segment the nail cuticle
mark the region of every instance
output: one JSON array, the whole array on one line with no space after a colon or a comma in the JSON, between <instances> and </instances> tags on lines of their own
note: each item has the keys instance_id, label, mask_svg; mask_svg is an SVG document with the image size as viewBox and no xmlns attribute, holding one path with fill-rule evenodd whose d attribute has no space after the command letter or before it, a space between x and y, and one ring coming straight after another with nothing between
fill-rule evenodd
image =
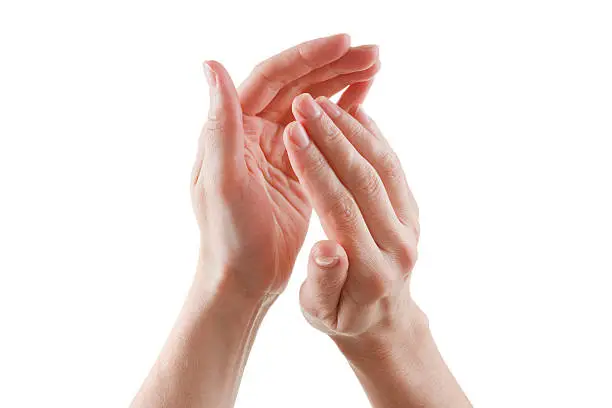
<instances>
[{"instance_id":1,"label":"nail cuticle","mask_svg":"<svg viewBox=\"0 0 612 408\"><path fill-rule=\"evenodd\" d=\"M315 258L315 263L320 266L325 267L330 267L334 265L338 262L338 257L318 256L316 257Z\"/></svg>"}]
</instances>

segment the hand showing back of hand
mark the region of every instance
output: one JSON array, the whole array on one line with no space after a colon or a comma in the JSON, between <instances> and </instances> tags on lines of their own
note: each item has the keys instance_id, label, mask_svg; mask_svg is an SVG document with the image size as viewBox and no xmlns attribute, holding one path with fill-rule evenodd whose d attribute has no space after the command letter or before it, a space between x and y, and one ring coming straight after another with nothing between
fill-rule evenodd
<instances>
[{"instance_id":1,"label":"hand showing back of hand","mask_svg":"<svg viewBox=\"0 0 612 408\"><path fill-rule=\"evenodd\" d=\"M318 327L337 337L358 337L364 334L395 327L406 313L413 312L414 317L421 317L409 296L409 277L417 257L417 246L419 233L418 208L408 187L398 159L378 128L360 106L355 110L354 117L325 97L319 97L316 102L308 93L295 99L293 107L297 121L287 126L285 141L293 168L312 201L330 241L319 242L312 251L308 277L301 290L301 302L307 318Z\"/></svg>"},{"instance_id":2,"label":"hand showing back of hand","mask_svg":"<svg viewBox=\"0 0 612 408\"><path fill-rule=\"evenodd\" d=\"M426 316L410 297L410 276L416 261L419 236L418 207L409 189L398 159L379 129L360 106L350 110L352 115L323 96L314 99L307 93L294 98L293 109L296 121L286 126L284 140L292 167L311 201L330 240L317 243L312 251L308 268L308 276L301 289L300 298L304 314L311 324L331 336L350 363L375 408L402 407L472 407L441 357L429 330Z\"/></svg>"}]
</instances>

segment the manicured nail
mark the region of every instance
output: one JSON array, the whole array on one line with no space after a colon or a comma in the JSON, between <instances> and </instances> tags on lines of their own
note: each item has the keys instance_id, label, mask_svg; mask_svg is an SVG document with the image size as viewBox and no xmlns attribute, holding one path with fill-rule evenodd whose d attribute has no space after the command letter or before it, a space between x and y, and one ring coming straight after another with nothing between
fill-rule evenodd
<instances>
[{"instance_id":1,"label":"manicured nail","mask_svg":"<svg viewBox=\"0 0 612 408\"><path fill-rule=\"evenodd\" d=\"M333 118L335 118L341 115L341 111L339 107L334 103L332 101L325 97L320 97L316 99L319 104L327 114L329 116Z\"/></svg>"},{"instance_id":2,"label":"manicured nail","mask_svg":"<svg viewBox=\"0 0 612 408\"><path fill-rule=\"evenodd\" d=\"M301 124L296 121L291 127L288 132L289 140L293 144L299 149L303 149L309 145L310 140L305 130Z\"/></svg>"},{"instance_id":3,"label":"manicured nail","mask_svg":"<svg viewBox=\"0 0 612 408\"><path fill-rule=\"evenodd\" d=\"M216 74L211 67L208 62L209 61L204 61L203 66L204 72L208 83L210 87L216 87L217 83L217 78Z\"/></svg>"},{"instance_id":4,"label":"manicured nail","mask_svg":"<svg viewBox=\"0 0 612 408\"><path fill-rule=\"evenodd\" d=\"M316 264L321 267L328 268L333 266L338 262L338 258L336 257L320 256L316 256L314 259Z\"/></svg>"},{"instance_id":5,"label":"manicured nail","mask_svg":"<svg viewBox=\"0 0 612 408\"><path fill-rule=\"evenodd\" d=\"M296 109L298 114L305 120L314 119L321 115L321 110L320 106L316 103L310 94L303 94L298 96L296 102Z\"/></svg>"}]
</instances>

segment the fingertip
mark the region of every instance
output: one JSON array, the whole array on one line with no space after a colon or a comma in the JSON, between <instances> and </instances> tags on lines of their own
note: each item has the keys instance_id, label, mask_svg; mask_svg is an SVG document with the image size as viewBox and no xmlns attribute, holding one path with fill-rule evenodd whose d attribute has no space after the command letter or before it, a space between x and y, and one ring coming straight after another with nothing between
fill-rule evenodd
<instances>
[{"instance_id":1,"label":"fingertip","mask_svg":"<svg viewBox=\"0 0 612 408\"><path fill-rule=\"evenodd\" d=\"M305 103L303 102L307 101L312 98L311 94L307 93L302 93L296 96L295 96L292 102L292 109L294 112L299 109L300 104Z\"/></svg>"},{"instance_id":2,"label":"fingertip","mask_svg":"<svg viewBox=\"0 0 612 408\"><path fill-rule=\"evenodd\" d=\"M347 33L341 33L336 35L337 38L340 45L342 49L348 50L350 48L351 42L351 38L349 34Z\"/></svg>"},{"instance_id":3,"label":"fingertip","mask_svg":"<svg viewBox=\"0 0 612 408\"><path fill-rule=\"evenodd\" d=\"M244 157L244 132L242 116L242 110L236 89L230 75L220 62L213 60L207 60L202 63L210 86L209 95L208 120L205 128L207 137L203 139L208 145L208 150L216 152L209 157L219 156L210 162L212 167L214 160L219 163L216 171L223 169L224 177L233 177L238 173L234 171L243 172L246 168Z\"/></svg>"},{"instance_id":4,"label":"fingertip","mask_svg":"<svg viewBox=\"0 0 612 408\"><path fill-rule=\"evenodd\" d=\"M211 62L212 61L204 61L202 64L203 68L209 87L213 88L216 87L217 83L217 77L216 73L212 67Z\"/></svg>"},{"instance_id":5,"label":"fingertip","mask_svg":"<svg viewBox=\"0 0 612 408\"><path fill-rule=\"evenodd\" d=\"M343 248L334 241L320 241L313 246L308 264L308 274L300 290L300 302L305 310L316 319L325 321L329 327L333 327L337 313L338 303L340 296L348 275L348 261Z\"/></svg>"},{"instance_id":6,"label":"fingertip","mask_svg":"<svg viewBox=\"0 0 612 408\"><path fill-rule=\"evenodd\" d=\"M340 74L348 74L366 70L375 64L375 62L379 59L378 46L374 45L361 45L363 46L352 47L339 59L333 63L333 70L338 72Z\"/></svg>"},{"instance_id":7,"label":"fingertip","mask_svg":"<svg viewBox=\"0 0 612 408\"><path fill-rule=\"evenodd\" d=\"M313 247L310 254L311 258L317 266L327 269L342 265L346 258L346 254L343 248L335 241L327 240L317 242Z\"/></svg>"},{"instance_id":8,"label":"fingertip","mask_svg":"<svg viewBox=\"0 0 612 408\"><path fill-rule=\"evenodd\" d=\"M368 47L373 51L371 52L377 56L375 57L379 57L380 55L380 46L377 44L370 44L366 46Z\"/></svg>"},{"instance_id":9,"label":"fingertip","mask_svg":"<svg viewBox=\"0 0 612 408\"><path fill-rule=\"evenodd\" d=\"M320 96L316 98L316 102L319 104L329 117L336 118L340 116L342 112L338 105L336 104L328 98L324 96Z\"/></svg>"},{"instance_id":10,"label":"fingertip","mask_svg":"<svg viewBox=\"0 0 612 408\"><path fill-rule=\"evenodd\" d=\"M286 126L284 131L283 138L284 143L287 150L292 151L299 150L303 149L309 145L310 140L303 126L297 121L293 121Z\"/></svg>"},{"instance_id":11,"label":"fingertip","mask_svg":"<svg viewBox=\"0 0 612 408\"><path fill-rule=\"evenodd\" d=\"M206 60L202 63L206 70L207 69L218 75L218 73L226 71L223 65L219 62L215 60Z\"/></svg>"},{"instance_id":12,"label":"fingertip","mask_svg":"<svg viewBox=\"0 0 612 408\"><path fill-rule=\"evenodd\" d=\"M236 94L235 86L231 77L229 73L222 63L215 60L206 60L203 64L205 72L208 71L215 76L216 81L216 85L217 85L224 90L231 91Z\"/></svg>"},{"instance_id":13,"label":"fingertip","mask_svg":"<svg viewBox=\"0 0 612 408\"><path fill-rule=\"evenodd\" d=\"M362 82L358 82L353 84L349 86L343 94L338 102L338 106L339 106L351 115L355 117L355 111L358 106L364 102L374 82L374 78L370 78L370 79Z\"/></svg>"},{"instance_id":14,"label":"fingertip","mask_svg":"<svg viewBox=\"0 0 612 408\"><path fill-rule=\"evenodd\" d=\"M286 125L284 130L283 133L283 141L285 146L288 151L291 147L291 143L290 136L293 131L294 127L297 125L297 121L292 121Z\"/></svg>"},{"instance_id":15,"label":"fingertip","mask_svg":"<svg viewBox=\"0 0 612 408\"><path fill-rule=\"evenodd\" d=\"M351 40L351 36L347 33L340 33L327 37L327 39L332 43L336 44L339 50L345 50L345 53L350 48Z\"/></svg>"},{"instance_id":16,"label":"fingertip","mask_svg":"<svg viewBox=\"0 0 612 408\"><path fill-rule=\"evenodd\" d=\"M359 104L355 107L354 112L354 116L358 121L364 125L370 124L371 120L371 119L369 115L365 112L365 110L361 104Z\"/></svg>"},{"instance_id":17,"label":"fingertip","mask_svg":"<svg viewBox=\"0 0 612 408\"><path fill-rule=\"evenodd\" d=\"M376 58L374 62L366 69L355 74L356 75L360 76L360 78L356 78L356 83L360 82L364 82L369 80L373 78L380 72L381 68L381 62L379 58Z\"/></svg>"},{"instance_id":18,"label":"fingertip","mask_svg":"<svg viewBox=\"0 0 612 408\"><path fill-rule=\"evenodd\" d=\"M376 63L374 65L374 74L375 74L379 73L381 69L382 63L380 59L377 59Z\"/></svg>"},{"instance_id":19,"label":"fingertip","mask_svg":"<svg viewBox=\"0 0 612 408\"><path fill-rule=\"evenodd\" d=\"M307 93L302 93L294 98L292 104L292 112L294 116L299 122L303 122L311 119L315 119L320 116L321 112L318 106L315 102L311 94Z\"/></svg>"},{"instance_id":20,"label":"fingertip","mask_svg":"<svg viewBox=\"0 0 612 408\"><path fill-rule=\"evenodd\" d=\"M363 45L356 47L353 48L353 50L358 51L363 59L367 59L373 61L379 58L379 46L375 44L366 44L368 45Z\"/></svg>"},{"instance_id":21,"label":"fingertip","mask_svg":"<svg viewBox=\"0 0 612 408\"><path fill-rule=\"evenodd\" d=\"M210 94L211 102L209 112L215 117L222 117L231 118L231 120L237 127L241 127L242 123L242 110L236 88L230 75L223 65L219 62L215 60L207 60L203 62L203 66L210 88Z\"/></svg>"},{"instance_id":22,"label":"fingertip","mask_svg":"<svg viewBox=\"0 0 612 408\"><path fill-rule=\"evenodd\" d=\"M320 66L338 59L348 52L350 48L350 37L346 34L342 33L309 41L300 45L300 52L305 59L315 66Z\"/></svg>"},{"instance_id":23,"label":"fingertip","mask_svg":"<svg viewBox=\"0 0 612 408\"><path fill-rule=\"evenodd\" d=\"M337 265L339 260L339 256L335 247L335 245L325 245L325 243L317 243L311 252L311 257L315 264L319 267L326 269L331 268Z\"/></svg>"},{"instance_id":24,"label":"fingertip","mask_svg":"<svg viewBox=\"0 0 612 408\"><path fill-rule=\"evenodd\" d=\"M338 257L336 256L328 256L318 255L314 257L314 260L317 265L322 268L330 268L335 266L338 262Z\"/></svg>"},{"instance_id":25,"label":"fingertip","mask_svg":"<svg viewBox=\"0 0 612 408\"><path fill-rule=\"evenodd\" d=\"M296 121L290 121L285 127L283 131L283 141L286 147L288 143L289 142L288 138L290 133L293 126L295 126Z\"/></svg>"}]
</instances>

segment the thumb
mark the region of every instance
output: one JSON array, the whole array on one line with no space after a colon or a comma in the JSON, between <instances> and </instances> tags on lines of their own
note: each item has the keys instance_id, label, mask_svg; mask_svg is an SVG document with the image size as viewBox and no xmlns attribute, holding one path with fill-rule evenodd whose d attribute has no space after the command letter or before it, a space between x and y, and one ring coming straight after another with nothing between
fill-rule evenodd
<instances>
[{"instance_id":1,"label":"thumb","mask_svg":"<svg viewBox=\"0 0 612 408\"><path fill-rule=\"evenodd\" d=\"M311 251L308 264L308 275L300 290L300 301L305 318L317 329L327 332L336 330L338 317L338 306L342 290L348 274L348 258L343 248L335 242L330 240L317 242Z\"/></svg>"},{"instance_id":2,"label":"thumb","mask_svg":"<svg viewBox=\"0 0 612 408\"><path fill-rule=\"evenodd\" d=\"M222 64L216 61L206 61L203 65L204 70L209 87L210 99L208 118L202 137L202 143L206 158L206 167L211 166L217 177L227 174L231 176L245 168L244 155L244 137L242 115L242 111L235 86L229 74Z\"/></svg>"}]
</instances>

